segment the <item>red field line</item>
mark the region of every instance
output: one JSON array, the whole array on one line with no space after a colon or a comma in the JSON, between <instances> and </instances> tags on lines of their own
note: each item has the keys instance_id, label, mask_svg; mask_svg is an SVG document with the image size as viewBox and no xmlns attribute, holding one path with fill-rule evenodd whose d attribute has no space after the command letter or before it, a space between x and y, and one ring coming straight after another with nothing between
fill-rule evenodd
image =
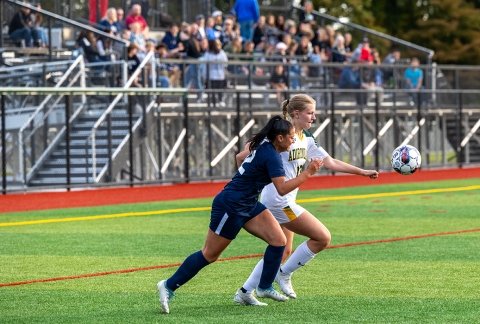
<instances>
[{"instance_id":1,"label":"red field line","mask_svg":"<svg viewBox=\"0 0 480 324\"><path fill-rule=\"evenodd\" d=\"M199 183L168 185L146 186L141 187L88 189L66 192L39 192L17 193L0 196L0 213L50 209L83 207L159 201L196 198L210 198L219 192L227 182L204 182ZM402 176L393 172L382 172L378 180L374 181L365 177L349 175L321 175L310 179L300 188L309 190L386 184L413 182L419 182L452 179L480 178L480 168L465 168L463 169L451 169L421 170L410 176Z\"/></svg>"},{"instance_id":2,"label":"red field line","mask_svg":"<svg viewBox=\"0 0 480 324\"><path fill-rule=\"evenodd\" d=\"M168 268L177 267L181 265L181 263L173 263L171 264L150 266L146 267L132 268L85 274L48 278L5 283L0 283L0 287L7 287L25 285L39 283L51 282L69 280L103 276L115 274L120 274ZM475 229L470 229L454 231L424 234L420 235L409 236L392 238L376 240L356 242L347 243L329 246L328 249L351 247L357 246L378 244L425 238L440 236L480 232L480 228L473 228ZM252 258L258 258L263 256L263 254L249 254L251 255L236 256L218 259L217 262L221 262Z\"/></svg>"}]
</instances>

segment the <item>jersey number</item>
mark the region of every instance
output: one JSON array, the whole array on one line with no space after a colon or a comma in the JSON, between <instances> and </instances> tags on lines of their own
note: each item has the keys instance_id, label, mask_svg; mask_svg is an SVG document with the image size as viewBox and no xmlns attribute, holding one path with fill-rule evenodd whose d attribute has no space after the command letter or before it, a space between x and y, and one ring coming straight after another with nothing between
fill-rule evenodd
<instances>
[{"instance_id":1,"label":"jersey number","mask_svg":"<svg viewBox=\"0 0 480 324\"><path fill-rule=\"evenodd\" d=\"M245 171L245 168L244 170L243 166L245 163L249 163L254 159L256 152L257 151L253 151L252 153L247 156L244 160L242 164L239 168L238 171L242 176Z\"/></svg>"}]
</instances>

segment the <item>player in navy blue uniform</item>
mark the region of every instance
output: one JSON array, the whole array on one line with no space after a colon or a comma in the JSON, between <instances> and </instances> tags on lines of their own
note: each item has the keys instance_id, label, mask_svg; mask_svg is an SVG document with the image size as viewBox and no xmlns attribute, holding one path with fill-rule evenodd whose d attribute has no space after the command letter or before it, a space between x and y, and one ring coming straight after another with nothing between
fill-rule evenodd
<instances>
[{"instance_id":1,"label":"player in navy blue uniform","mask_svg":"<svg viewBox=\"0 0 480 324\"><path fill-rule=\"evenodd\" d=\"M274 290L272 284L279 268L286 242L286 238L280 226L271 213L258 199L259 194L266 185L272 182L280 194L286 194L296 188L304 182L320 168L323 163L319 160L313 160L306 169L295 178L287 181L279 153L286 151L294 141L295 131L291 123L279 116L272 117L265 127L249 141L250 154L246 157L233 178L213 200L209 229L203 249L190 255L169 279L158 282L157 286L161 308L164 313L169 313L169 303L174 291L194 277L201 269L217 260L220 255L237 235L242 228L265 241L269 244L264 255L264 265L257 293L278 300L278 296L284 296Z\"/></svg>"}]
</instances>

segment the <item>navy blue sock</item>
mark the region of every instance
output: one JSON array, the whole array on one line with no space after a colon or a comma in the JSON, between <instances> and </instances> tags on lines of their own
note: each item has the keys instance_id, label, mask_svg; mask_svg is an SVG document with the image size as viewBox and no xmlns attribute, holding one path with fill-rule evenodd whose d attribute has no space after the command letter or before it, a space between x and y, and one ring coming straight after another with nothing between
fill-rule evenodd
<instances>
[{"instance_id":1,"label":"navy blue sock","mask_svg":"<svg viewBox=\"0 0 480 324\"><path fill-rule=\"evenodd\" d=\"M282 257L285 247L286 246L273 246L269 245L266 249L264 256L264 264L260 280L258 287L262 289L267 289L271 287L280 266Z\"/></svg>"},{"instance_id":2,"label":"navy blue sock","mask_svg":"<svg viewBox=\"0 0 480 324\"><path fill-rule=\"evenodd\" d=\"M197 251L186 258L185 260L177 270L166 282L166 287L174 291L194 277L200 270L210 263L206 260L201 251Z\"/></svg>"}]
</instances>

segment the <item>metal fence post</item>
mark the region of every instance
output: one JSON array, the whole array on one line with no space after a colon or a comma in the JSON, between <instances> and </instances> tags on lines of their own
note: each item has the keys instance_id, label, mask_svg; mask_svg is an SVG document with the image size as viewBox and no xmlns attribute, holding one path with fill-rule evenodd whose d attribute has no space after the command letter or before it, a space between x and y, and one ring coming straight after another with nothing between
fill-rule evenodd
<instances>
[{"instance_id":1,"label":"metal fence post","mask_svg":"<svg viewBox=\"0 0 480 324\"><path fill-rule=\"evenodd\" d=\"M188 117L189 119L188 110L188 94L184 94L183 96L184 116L184 126L186 133L185 132L184 143L184 172L185 182L189 184L189 151L188 153L189 148L188 144L189 136L189 124Z\"/></svg>"},{"instance_id":2,"label":"metal fence post","mask_svg":"<svg viewBox=\"0 0 480 324\"><path fill-rule=\"evenodd\" d=\"M6 179L6 133L5 126L6 128L5 113L5 95L1 94L0 93L0 97L1 123L1 135L2 153L1 157L2 163L2 194L5 195L6 193L7 184ZM0 4L1 7L4 4Z\"/></svg>"},{"instance_id":3,"label":"metal fence post","mask_svg":"<svg viewBox=\"0 0 480 324\"><path fill-rule=\"evenodd\" d=\"M133 100L128 95L128 114L129 136L129 174L130 172L129 177L130 187L133 187L134 178L133 175L134 170L133 165L133 130L132 132L133 124Z\"/></svg>"},{"instance_id":4,"label":"metal fence post","mask_svg":"<svg viewBox=\"0 0 480 324\"><path fill-rule=\"evenodd\" d=\"M66 172L67 180L66 178L67 186L67 191L70 191L71 181L71 171L70 150L70 110L71 98L71 94L67 94L65 97L65 112L66 134Z\"/></svg>"}]
</instances>

